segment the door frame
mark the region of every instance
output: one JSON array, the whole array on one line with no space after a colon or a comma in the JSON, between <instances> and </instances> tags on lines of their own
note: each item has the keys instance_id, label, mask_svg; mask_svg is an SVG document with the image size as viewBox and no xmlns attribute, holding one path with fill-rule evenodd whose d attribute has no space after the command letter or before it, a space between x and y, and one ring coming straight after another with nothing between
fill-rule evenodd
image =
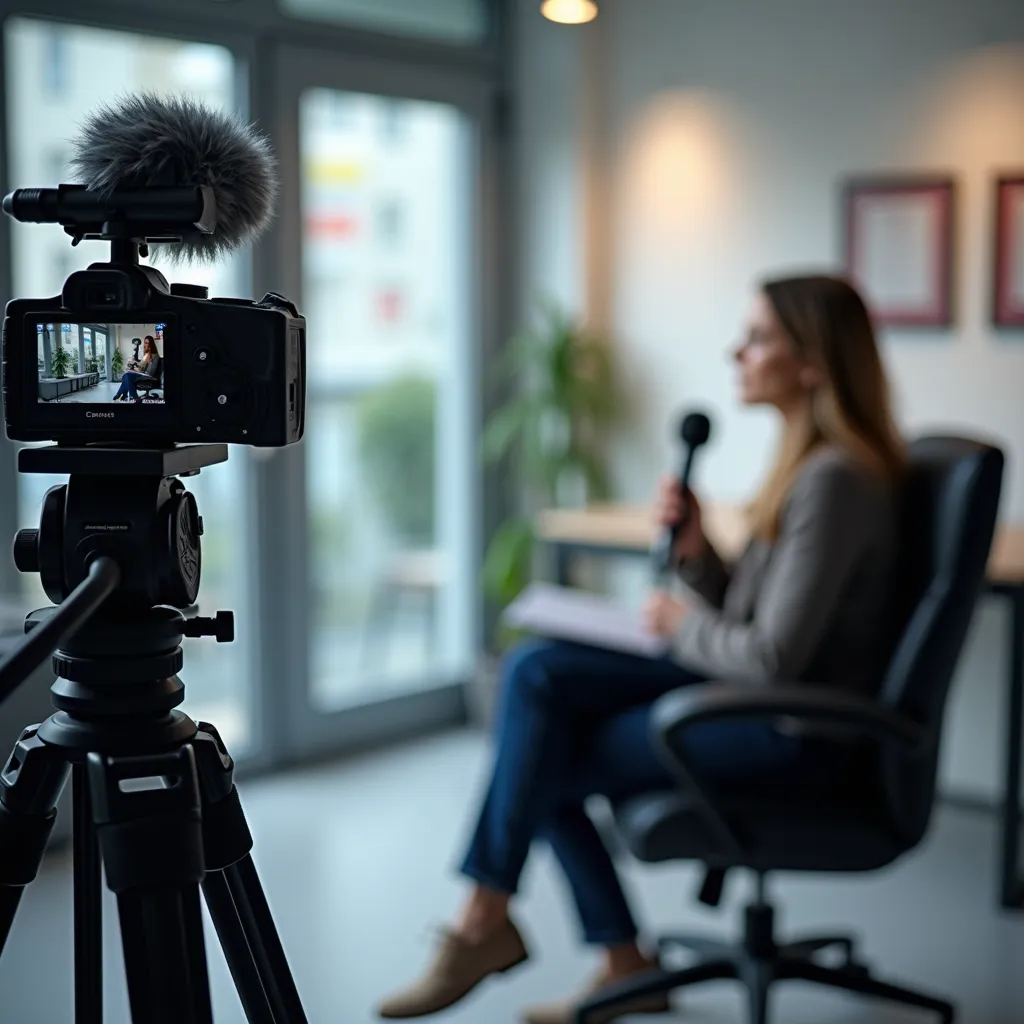
<instances>
[{"instance_id":1,"label":"door frame","mask_svg":"<svg viewBox=\"0 0 1024 1024\"><path fill-rule=\"evenodd\" d=\"M273 644L264 644L265 675L269 680L265 718L281 727L275 739L274 759L292 761L321 754L347 752L466 720L466 678L429 678L422 689L329 711L314 711L307 702L311 677L309 548L305 450L302 444L272 451L257 462L256 472L264 531L258 538L264 556L258 594L263 604L258 621L277 624ZM302 246L299 102L305 89L320 88L450 104L464 114L473 131L470 213L470 337L488 342L468 346L472 363L468 369L473 437L480 435L482 362L498 331L499 312L492 288L486 286L496 273L498 246L489 209L496 192L493 177L498 139L496 87L473 74L405 64L378 58L341 57L330 50L284 43L274 49L274 95L265 97L279 162L281 197L274 251L279 262L271 279L302 308ZM478 474L473 474L473 574L478 573L481 530L477 513L483 498ZM473 625L474 648L479 649L483 628L482 614L476 612Z\"/></svg>"}]
</instances>

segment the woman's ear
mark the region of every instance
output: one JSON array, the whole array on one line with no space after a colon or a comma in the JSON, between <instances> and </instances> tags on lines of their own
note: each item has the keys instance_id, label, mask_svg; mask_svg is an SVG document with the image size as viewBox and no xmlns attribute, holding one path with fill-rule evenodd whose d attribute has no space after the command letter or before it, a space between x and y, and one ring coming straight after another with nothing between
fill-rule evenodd
<instances>
[{"instance_id":1,"label":"woman's ear","mask_svg":"<svg viewBox=\"0 0 1024 1024\"><path fill-rule=\"evenodd\" d=\"M802 387L807 391L813 391L820 387L824 382L825 376L817 366L811 363L805 363L801 368L799 374L799 380Z\"/></svg>"}]
</instances>

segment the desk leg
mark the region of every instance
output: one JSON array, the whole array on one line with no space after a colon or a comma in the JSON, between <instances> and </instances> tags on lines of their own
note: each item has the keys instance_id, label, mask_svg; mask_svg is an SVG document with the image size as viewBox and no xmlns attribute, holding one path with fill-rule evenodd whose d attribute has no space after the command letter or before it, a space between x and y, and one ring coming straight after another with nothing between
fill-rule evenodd
<instances>
[{"instance_id":1,"label":"desk leg","mask_svg":"<svg viewBox=\"0 0 1024 1024\"><path fill-rule=\"evenodd\" d=\"M1007 744L1006 749L1006 775L1004 796L1000 904L1004 909L1024 909L1024 876L1020 866L1021 796L1022 745L1024 729L1024 586L1016 586L1006 591L1011 600L1011 639Z\"/></svg>"},{"instance_id":2,"label":"desk leg","mask_svg":"<svg viewBox=\"0 0 1024 1024\"><path fill-rule=\"evenodd\" d=\"M572 549L566 544L556 544L553 551L555 583L560 586L569 586L572 555Z\"/></svg>"}]
</instances>

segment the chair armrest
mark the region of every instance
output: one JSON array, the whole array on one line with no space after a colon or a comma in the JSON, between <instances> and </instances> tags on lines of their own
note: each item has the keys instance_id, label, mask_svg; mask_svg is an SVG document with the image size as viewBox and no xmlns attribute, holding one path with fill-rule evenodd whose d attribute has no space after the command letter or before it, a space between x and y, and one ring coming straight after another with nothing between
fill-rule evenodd
<instances>
[{"instance_id":1,"label":"chair armrest","mask_svg":"<svg viewBox=\"0 0 1024 1024\"><path fill-rule=\"evenodd\" d=\"M652 726L664 747L671 749L670 737L679 730L699 722L737 718L785 717L848 726L852 734L880 741L908 753L920 752L929 746L930 732L917 723L872 700L847 692L805 684L789 684L760 688L722 682L713 682L684 687L671 692L658 700L653 707Z\"/></svg>"}]
</instances>

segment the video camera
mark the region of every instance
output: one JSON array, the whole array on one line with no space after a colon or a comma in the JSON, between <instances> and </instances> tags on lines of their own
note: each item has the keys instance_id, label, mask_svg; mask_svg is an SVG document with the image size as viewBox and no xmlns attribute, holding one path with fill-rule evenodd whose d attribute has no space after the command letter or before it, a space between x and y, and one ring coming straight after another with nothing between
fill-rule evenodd
<instances>
[{"instance_id":1,"label":"video camera","mask_svg":"<svg viewBox=\"0 0 1024 1024\"><path fill-rule=\"evenodd\" d=\"M297 441L303 436L305 401L305 320L292 302L273 292L258 301L208 296L206 286L169 283L159 269L138 263L151 242L176 242L184 235L213 230L218 212L210 186L122 189L103 194L81 185L62 185L54 189L19 189L3 199L3 211L21 222L60 223L74 240L101 239L111 242L111 260L71 274L58 297L14 299L7 304L3 328L3 397L8 438L22 442L53 440L64 445L124 443L162 448L181 443L231 443L262 447L280 447ZM92 356L86 357L86 335L92 344ZM134 360L141 340L141 360Z\"/></svg>"}]
</instances>

